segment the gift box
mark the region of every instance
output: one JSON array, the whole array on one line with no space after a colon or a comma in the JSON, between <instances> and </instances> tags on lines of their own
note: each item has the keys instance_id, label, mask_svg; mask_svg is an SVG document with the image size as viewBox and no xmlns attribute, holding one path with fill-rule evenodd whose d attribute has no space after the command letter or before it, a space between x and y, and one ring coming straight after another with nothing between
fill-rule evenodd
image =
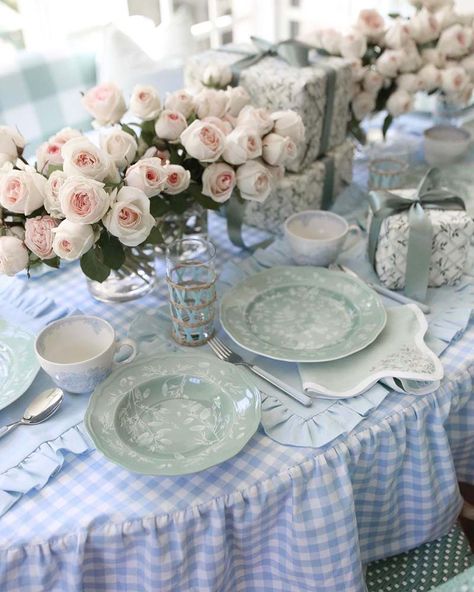
<instances>
[{"instance_id":1,"label":"gift box","mask_svg":"<svg viewBox=\"0 0 474 592\"><path fill-rule=\"evenodd\" d=\"M434 189L420 186L419 190L398 190L394 192L371 192L369 201L371 207L368 224L369 232L369 257L382 284L391 289L405 289L406 294L423 301L427 286L434 287L452 285L460 279L466 266L471 240L474 234L474 223L464 210L463 200L446 189Z\"/></svg>"},{"instance_id":2,"label":"gift box","mask_svg":"<svg viewBox=\"0 0 474 592\"><path fill-rule=\"evenodd\" d=\"M341 144L346 136L349 102L351 94L352 77L350 63L341 58L323 57L315 54L310 66L302 67L291 66L283 59L277 56L267 56L240 71L239 84L245 88L251 97L253 105L266 108L272 111L291 109L299 113L305 126L305 140L299 147L298 155L293 162L285 167L290 171L299 172L329 150ZM256 49L251 46L225 46L218 50L209 50L189 58L185 66L184 75L186 86L199 87L204 70L210 64L233 64Z\"/></svg>"},{"instance_id":3,"label":"gift box","mask_svg":"<svg viewBox=\"0 0 474 592\"><path fill-rule=\"evenodd\" d=\"M244 223L276 233L282 233L282 224L293 213L309 209L326 209L330 207L335 197L352 179L353 142L346 140L343 144L332 150L324 157L314 162L301 173L288 173L278 184L276 188L264 202L245 201Z\"/></svg>"}]
</instances>

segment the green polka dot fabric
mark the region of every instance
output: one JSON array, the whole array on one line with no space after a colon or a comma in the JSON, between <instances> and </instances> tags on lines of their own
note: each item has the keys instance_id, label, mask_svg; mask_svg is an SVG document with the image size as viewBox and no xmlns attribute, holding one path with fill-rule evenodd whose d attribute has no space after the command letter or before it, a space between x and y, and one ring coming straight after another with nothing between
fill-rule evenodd
<instances>
[{"instance_id":1,"label":"green polka dot fabric","mask_svg":"<svg viewBox=\"0 0 474 592\"><path fill-rule=\"evenodd\" d=\"M456 524L449 533L440 539L430 542L408 552L386 559L376 561L369 564L367 568L366 581L368 592L427 592L450 580L470 567L474 565L474 556L471 551L468 541L460 526ZM471 588L467 588L466 592L471 592Z\"/></svg>"}]
</instances>

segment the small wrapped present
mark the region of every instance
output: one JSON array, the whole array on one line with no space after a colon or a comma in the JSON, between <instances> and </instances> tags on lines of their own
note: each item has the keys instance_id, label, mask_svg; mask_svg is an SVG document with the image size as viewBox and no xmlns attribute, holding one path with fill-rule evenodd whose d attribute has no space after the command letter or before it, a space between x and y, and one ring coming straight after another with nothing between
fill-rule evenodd
<instances>
[{"instance_id":1,"label":"small wrapped present","mask_svg":"<svg viewBox=\"0 0 474 592\"><path fill-rule=\"evenodd\" d=\"M287 174L278 184L276 188L263 204L255 201L245 201L244 223L276 233L282 232L282 224L291 214L308 209L325 209L329 208L335 197L352 179L353 143L347 139L343 144L331 151L327 155L308 166L304 172Z\"/></svg>"},{"instance_id":2,"label":"small wrapped present","mask_svg":"<svg viewBox=\"0 0 474 592\"><path fill-rule=\"evenodd\" d=\"M391 289L404 289L407 295L423 302L426 296L426 288L453 284L461 278L466 265L471 238L474 233L474 221L466 214L463 200L447 188L437 187L437 169L431 169L425 176L417 189L390 191L374 191L370 193L369 232L369 257L383 285Z\"/></svg>"},{"instance_id":3,"label":"small wrapped present","mask_svg":"<svg viewBox=\"0 0 474 592\"><path fill-rule=\"evenodd\" d=\"M298 43L289 41L274 45L265 44L266 50L244 46L226 46L217 50L209 50L191 57L185 65L184 74L186 86L200 86L205 68L211 64L224 64L236 67L239 61L238 83L245 88L251 97L253 105L267 108L272 111L291 109L299 113L305 126L305 142L301 143L297 157L285 167L292 172L298 172L312 163L329 150L341 144L346 136L349 100L351 95L352 77L350 63L341 58L325 57L315 54L309 66L298 66L289 64L297 63L299 59L291 60L292 55L298 56ZM255 38L254 43L266 43Z\"/></svg>"}]
</instances>

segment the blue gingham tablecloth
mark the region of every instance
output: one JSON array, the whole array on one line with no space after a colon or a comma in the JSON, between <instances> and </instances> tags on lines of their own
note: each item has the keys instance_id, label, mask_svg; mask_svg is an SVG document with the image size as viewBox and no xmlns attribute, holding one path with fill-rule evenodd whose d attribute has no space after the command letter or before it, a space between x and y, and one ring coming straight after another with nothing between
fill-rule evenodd
<instances>
[{"instance_id":1,"label":"blue gingham tablecloth","mask_svg":"<svg viewBox=\"0 0 474 592\"><path fill-rule=\"evenodd\" d=\"M446 377L437 393L421 397L392 394L348 436L343 436L321 449L297 448L280 445L259 430L238 456L209 470L183 477L158 477L137 475L115 465L96 451L78 456L66 452L61 470L42 490L29 492L0 519L0 591L5 592L133 592L242 592L363 591L362 564L411 548L447 532L462 506L456 479L474 483L474 354L474 325L472 321L462 338L450 346L442 356ZM165 288L163 279L158 292L136 302L111 306L93 301L88 295L84 278L74 264L61 272L44 275L35 287L87 313L97 314L112 322L123 334L138 311L162 305ZM212 216L211 234L219 248L220 260L241 255L226 239L224 221Z\"/></svg>"}]
</instances>

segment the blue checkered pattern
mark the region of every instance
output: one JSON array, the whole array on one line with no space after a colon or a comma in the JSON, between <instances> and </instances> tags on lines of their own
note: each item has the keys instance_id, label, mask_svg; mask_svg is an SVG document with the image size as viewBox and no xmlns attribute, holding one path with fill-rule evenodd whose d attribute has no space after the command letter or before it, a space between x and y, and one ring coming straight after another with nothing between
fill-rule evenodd
<instances>
[{"instance_id":1,"label":"blue checkered pattern","mask_svg":"<svg viewBox=\"0 0 474 592\"><path fill-rule=\"evenodd\" d=\"M96 451L80 457L67 453L63 469L42 490L28 494L0 519L0 591L5 592L115 592L119 591L202 592L335 592L364 590L361 564L414 547L447 532L461 509L456 474L474 484L474 408L473 383L474 322L464 335L443 354L446 377L437 393L422 397L392 394L348 436L342 436L322 449L285 447L271 440L260 430L235 458L200 473L179 477L156 477L133 474L109 461ZM138 311L163 304L166 290L163 278L158 292L134 303L107 305L88 298L85 280L74 264L59 274L52 273L38 280L37 288L88 313L95 313L111 321L123 334ZM211 233L219 248L220 263L231 256L242 256L226 239L223 219L212 216ZM247 240L262 238L256 230Z\"/></svg>"},{"instance_id":2,"label":"blue checkered pattern","mask_svg":"<svg viewBox=\"0 0 474 592\"><path fill-rule=\"evenodd\" d=\"M63 51L49 54L24 51L17 52L8 67L0 71L0 124L15 127L24 135L27 142L25 150L27 157L31 156L38 145L64 127L68 126L85 131L91 128L91 119L81 105L81 93L96 84L95 54L68 54Z\"/></svg>"}]
</instances>

